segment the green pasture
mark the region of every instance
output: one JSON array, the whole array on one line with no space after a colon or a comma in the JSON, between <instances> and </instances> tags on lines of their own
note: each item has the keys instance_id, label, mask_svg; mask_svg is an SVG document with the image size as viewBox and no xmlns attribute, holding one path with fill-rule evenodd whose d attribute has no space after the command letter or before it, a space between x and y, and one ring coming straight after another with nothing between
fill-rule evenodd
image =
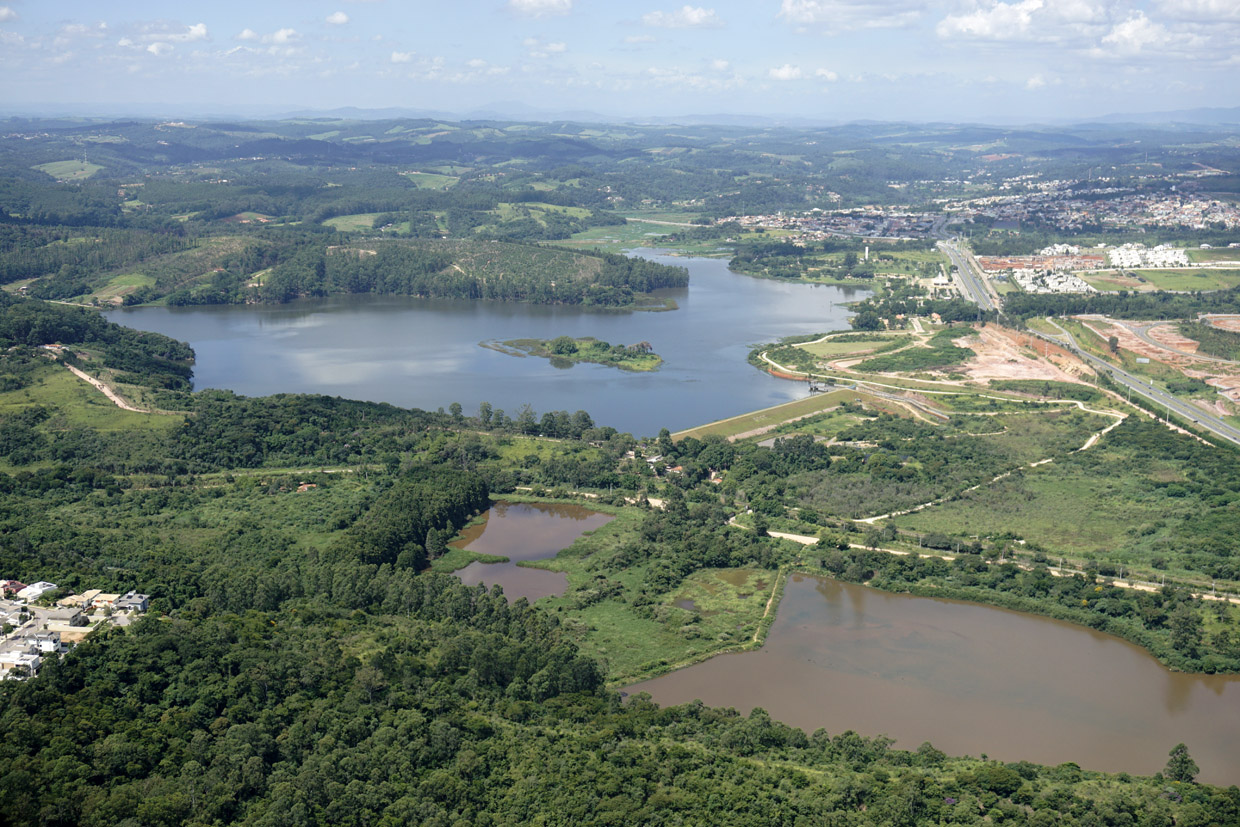
<instances>
[{"instance_id":1,"label":"green pasture","mask_svg":"<svg viewBox=\"0 0 1240 827\"><path fill-rule=\"evenodd\" d=\"M324 220L324 224L342 232L352 232L373 229L375 220L382 213L361 213L334 217Z\"/></svg>"},{"instance_id":2,"label":"green pasture","mask_svg":"<svg viewBox=\"0 0 1240 827\"><path fill-rule=\"evenodd\" d=\"M441 190L449 188L459 181L459 177L433 172L409 171L402 174L419 188Z\"/></svg>"},{"instance_id":3,"label":"green pasture","mask_svg":"<svg viewBox=\"0 0 1240 827\"><path fill-rule=\"evenodd\" d=\"M800 344L796 346L820 358L837 358L850 355L867 355L889 350L911 341L911 334L904 332L874 334L876 341L840 341L841 337L833 337L824 341Z\"/></svg>"},{"instance_id":4,"label":"green pasture","mask_svg":"<svg viewBox=\"0 0 1240 827\"><path fill-rule=\"evenodd\" d=\"M45 173L59 180L75 181L89 179L104 166L79 160L66 160L35 165L31 168Z\"/></svg>"},{"instance_id":5,"label":"green pasture","mask_svg":"<svg viewBox=\"0 0 1240 827\"><path fill-rule=\"evenodd\" d=\"M1136 270L1136 274L1160 290L1177 291L1222 290L1240 285L1240 267L1229 269L1192 269L1188 270L1164 269Z\"/></svg>"},{"instance_id":6,"label":"green pasture","mask_svg":"<svg viewBox=\"0 0 1240 827\"><path fill-rule=\"evenodd\" d=\"M36 383L24 388L0 393L0 417L36 405L57 411L57 419L45 421L42 427L75 427L101 431L164 429L176 427L183 421L182 417L127 411L119 408L101 392L69 371L65 366L50 362Z\"/></svg>"},{"instance_id":7,"label":"green pasture","mask_svg":"<svg viewBox=\"0 0 1240 827\"><path fill-rule=\"evenodd\" d=\"M1186 251L1189 262L1196 264L1200 263L1204 264L1217 261L1240 262L1240 248L1213 248L1209 249L1190 249Z\"/></svg>"}]
</instances>

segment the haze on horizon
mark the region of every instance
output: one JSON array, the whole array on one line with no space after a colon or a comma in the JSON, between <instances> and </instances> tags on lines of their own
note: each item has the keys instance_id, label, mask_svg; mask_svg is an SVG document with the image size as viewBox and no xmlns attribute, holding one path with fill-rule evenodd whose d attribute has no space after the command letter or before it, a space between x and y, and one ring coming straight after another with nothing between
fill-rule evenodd
<instances>
[{"instance_id":1,"label":"haze on horizon","mask_svg":"<svg viewBox=\"0 0 1240 827\"><path fill-rule=\"evenodd\" d=\"M263 114L348 107L467 111L486 107L539 112L583 111L615 119L717 113L830 120L1038 121L1240 104L1240 3L1232 0L722 0L697 5L651 0L634 5L594 0L474 0L428 7L390 0L221 1L188 8L150 0L115 2L8 0L0 9L0 64L8 81L0 98L0 114L65 111L106 114L162 108L187 117L204 113Z\"/></svg>"}]
</instances>

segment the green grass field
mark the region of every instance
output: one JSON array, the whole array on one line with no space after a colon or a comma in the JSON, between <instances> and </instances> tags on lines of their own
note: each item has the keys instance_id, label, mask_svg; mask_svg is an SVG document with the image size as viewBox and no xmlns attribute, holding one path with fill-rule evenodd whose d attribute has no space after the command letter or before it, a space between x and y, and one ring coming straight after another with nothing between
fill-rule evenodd
<instances>
[{"instance_id":1,"label":"green grass field","mask_svg":"<svg viewBox=\"0 0 1240 827\"><path fill-rule=\"evenodd\" d=\"M45 173L59 180L75 181L88 179L105 167L97 164L75 160L42 163L31 168Z\"/></svg>"},{"instance_id":2,"label":"green grass field","mask_svg":"<svg viewBox=\"0 0 1240 827\"><path fill-rule=\"evenodd\" d=\"M1240 248L1212 248L1210 249L1188 249L1187 254L1189 261L1195 264L1212 262L1217 261L1240 262Z\"/></svg>"},{"instance_id":3,"label":"green grass field","mask_svg":"<svg viewBox=\"0 0 1240 827\"><path fill-rule=\"evenodd\" d=\"M420 189L429 189L444 190L454 185L460 180L458 176L418 171L401 173Z\"/></svg>"},{"instance_id":4,"label":"green grass field","mask_svg":"<svg viewBox=\"0 0 1240 827\"><path fill-rule=\"evenodd\" d=\"M154 285L157 281L153 276L137 273L116 275L105 285L95 291L93 295L103 301L111 302L133 292L141 287Z\"/></svg>"},{"instance_id":5,"label":"green grass field","mask_svg":"<svg viewBox=\"0 0 1240 827\"><path fill-rule=\"evenodd\" d=\"M1152 291L1152 285L1113 271L1083 272L1076 274L1091 286L1102 292L1137 291Z\"/></svg>"},{"instance_id":6,"label":"green grass field","mask_svg":"<svg viewBox=\"0 0 1240 827\"><path fill-rule=\"evenodd\" d=\"M520 203L500 202L494 214L502 221L511 221L528 217L545 224L545 216L549 213L558 213L576 218L582 218L590 214L588 209L577 207L566 207L536 202L524 202Z\"/></svg>"},{"instance_id":7,"label":"green grass field","mask_svg":"<svg viewBox=\"0 0 1240 827\"><path fill-rule=\"evenodd\" d=\"M659 238L671 232L676 228L629 221L626 225L614 226L594 227L574 235L569 239L553 242L553 244L574 247L599 247L618 246L623 247L646 246L659 246Z\"/></svg>"},{"instance_id":8,"label":"green grass field","mask_svg":"<svg viewBox=\"0 0 1240 827\"><path fill-rule=\"evenodd\" d=\"M1136 270L1136 274L1158 289L1176 291L1219 290L1226 289L1240 285L1240 268L1232 269L1204 269L1182 270L1164 269Z\"/></svg>"},{"instance_id":9,"label":"green grass field","mask_svg":"<svg viewBox=\"0 0 1240 827\"><path fill-rule=\"evenodd\" d=\"M836 358L849 355L869 355L881 350L887 350L904 343L901 339L905 339L911 334L899 332L884 334L873 334L878 341L839 341L839 337L834 337L825 341L812 343L799 344L798 347L820 358Z\"/></svg>"},{"instance_id":10,"label":"green grass field","mask_svg":"<svg viewBox=\"0 0 1240 827\"><path fill-rule=\"evenodd\" d=\"M375 220L381 213L365 213L340 216L324 220L323 224L342 232L359 231L373 229Z\"/></svg>"},{"instance_id":11,"label":"green grass field","mask_svg":"<svg viewBox=\"0 0 1240 827\"><path fill-rule=\"evenodd\" d=\"M50 363L35 383L23 389L0 393L0 416L34 405L38 405L58 411L58 416L63 417L63 426L88 428L101 431L165 429L177 426L184 420L178 416L140 413L122 410L92 386L77 377L62 365Z\"/></svg>"},{"instance_id":12,"label":"green grass field","mask_svg":"<svg viewBox=\"0 0 1240 827\"><path fill-rule=\"evenodd\" d=\"M1173 513L1177 504L1163 497L1151 498L1139 479L1131 474L1115 476L1074 463L1060 461L1024 471L1019 478L1010 478L967 493L954 500L894 520L898 527L920 533L935 531L951 534L990 536L1008 531L1047 549L1047 553L1078 559L1091 555L1128 564L1140 562L1142 555L1115 550L1131 544L1134 533L1145 538L1142 544L1156 551L1161 545L1162 526ZM1153 467L1151 473L1172 472L1176 469ZM1191 508L1192 503L1180 503L1181 508Z\"/></svg>"}]
</instances>

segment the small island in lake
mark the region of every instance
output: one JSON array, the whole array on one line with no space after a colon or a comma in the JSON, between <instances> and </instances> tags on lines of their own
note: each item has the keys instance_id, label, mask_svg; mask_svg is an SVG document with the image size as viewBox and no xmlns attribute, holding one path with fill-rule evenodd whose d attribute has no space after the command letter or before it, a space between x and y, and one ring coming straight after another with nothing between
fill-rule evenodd
<instances>
[{"instance_id":1,"label":"small island in lake","mask_svg":"<svg viewBox=\"0 0 1240 827\"><path fill-rule=\"evenodd\" d=\"M632 345L615 345L590 337L576 338L560 336L550 340L534 339L518 339L505 341L501 343L484 343L484 346L512 355L530 355L548 358L558 367L568 367L579 362L588 362L611 366L630 371L654 371L662 364L662 358L653 352L651 344L645 341Z\"/></svg>"}]
</instances>

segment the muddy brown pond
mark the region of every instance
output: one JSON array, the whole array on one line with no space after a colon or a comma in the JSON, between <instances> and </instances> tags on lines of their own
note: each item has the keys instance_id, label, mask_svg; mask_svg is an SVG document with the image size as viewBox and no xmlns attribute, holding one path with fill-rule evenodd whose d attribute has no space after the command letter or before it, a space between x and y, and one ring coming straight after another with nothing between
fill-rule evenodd
<instances>
[{"instance_id":1,"label":"muddy brown pond","mask_svg":"<svg viewBox=\"0 0 1240 827\"><path fill-rule=\"evenodd\" d=\"M1052 765L1072 761L1087 769L1151 774L1164 768L1171 747L1183 741L1202 770L1198 780L1226 785L1240 782L1240 678L1171 673L1143 650L1117 638L1051 619L972 604L895 594L805 575L791 576L768 640L760 650L723 656L627 688L628 693L649 692L660 705L678 704L698 699L710 705L735 708L745 713L759 706L778 719L811 732L821 726L833 735L851 729L865 735L889 735L900 749L916 749L924 740L951 754L983 754L1005 761L1026 760Z\"/></svg>"},{"instance_id":2,"label":"muddy brown pond","mask_svg":"<svg viewBox=\"0 0 1240 827\"><path fill-rule=\"evenodd\" d=\"M598 528L611 520L613 516L574 505L539 503L516 503L496 502L486 514L483 522L468 528L451 545L480 553L507 557L509 562L499 563L474 562L454 573L467 585L500 585L510 602L522 597L532 600L562 593L567 586L566 574L517 566L518 562L552 558L586 532Z\"/></svg>"}]
</instances>

